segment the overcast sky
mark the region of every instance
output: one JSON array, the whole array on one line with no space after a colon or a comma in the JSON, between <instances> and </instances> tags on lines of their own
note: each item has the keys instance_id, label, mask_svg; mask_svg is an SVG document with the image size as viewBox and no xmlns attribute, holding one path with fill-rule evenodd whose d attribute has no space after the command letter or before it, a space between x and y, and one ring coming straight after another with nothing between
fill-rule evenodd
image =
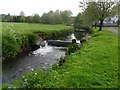
<instances>
[{"instance_id":1,"label":"overcast sky","mask_svg":"<svg viewBox=\"0 0 120 90\"><path fill-rule=\"evenodd\" d=\"M61 10L68 10L72 11L74 17L75 16L81 11L81 10L79 6L79 4L80 0L1 0L0 3L0 14L6 14L10 13L12 15L19 15L20 11L24 11L25 15L31 15L36 13L40 15L41 16L45 11L46 13L49 12L50 10L54 11L58 9Z\"/></svg>"}]
</instances>

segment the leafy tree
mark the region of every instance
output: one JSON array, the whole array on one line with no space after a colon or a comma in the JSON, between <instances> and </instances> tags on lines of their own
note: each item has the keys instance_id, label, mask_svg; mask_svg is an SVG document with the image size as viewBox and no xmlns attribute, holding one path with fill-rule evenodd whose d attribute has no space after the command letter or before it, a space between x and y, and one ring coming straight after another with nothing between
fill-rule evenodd
<instances>
[{"instance_id":1,"label":"leafy tree","mask_svg":"<svg viewBox=\"0 0 120 90\"><path fill-rule=\"evenodd\" d=\"M33 17L31 16L27 16L26 18L26 22L31 23L33 22Z\"/></svg>"},{"instance_id":2,"label":"leafy tree","mask_svg":"<svg viewBox=\"0 0 120 90\"><path fill-rule=\"evenodd\" d=\"M44 23L48 23L48 15L46 13L42 13L44 14L41 16L41 22Z\"/></svg>"},{"instance_id":3,"label":"leafy tree","mask_svg":"<svg viewBox=\"0 0 120 90\"><path fill-rule=\"evenodd\" d=\"M33 22L36 23L40 23L40 16L38 14L34 14L33 18Z\"/></svg>"},{"instance_id":4,"label":"leafy tree","mask_svg":"<svg viewBox=\"0 0 120 90\"><path fill-rule=\"evenodd\" d=\"M22 20L21 21L21 16L16 16L16 22L21 22Z\"/></svg>"},{"instance_id":5,"label":"leafy tree","mask_svg":"<svg viewBox=\"0 0 120 90\"><path fill-rule=\"evenodd\" d=\"M106 0L102 1L98 1L90 2L86 3L87 5L86 9L83 5L84 9L84 11L82 15L82 17L84 21L83 22L89 25L93 23L94 22L99 21L100 23L99 27L99 31L102 30L103 22L105 19L106 18L110 16L111 16L113 8L114 7L116 3L110 0Z\"/></svg>"},{"instance_id":6,"label":"leafy tree","mask_svg":"<svg viewBox=\"0 0 120 90\"><path fill-rule=\"evenodd\" d=\"M49 24L55 24L55 20L54 13L55 12L52 11L48 12L48 18Z\"/></svg>"},{"instance_id":7,"label":"leafy tree","mask_svg":"<svg viewBox=\"0 0 120 90\"><path fill-rule=\"evenodd\" d=\"M17 22L17 16L13 16L12 22L13 20L13 22Z\"/></svg>"},{"instance_id":8,"label":"leafy tree","mask_svg":"<svg viewBox=\"0 0 120 90\"><path fill-rule=\"evenodd\" d=\"M118 21L117 22L119 27L120 23L120 1L118 2L117 3L113 8L112 11L112 13L113 11L112 16L117 16L118 17Z\"/></svg>"},{"instance_id":9,"label":"leafy tree","mask_svg":"<svg viewBox=\"0 0 120 90\"><path fill-rule=\"evenodd\" d=\"M25 14L22 10L20 13L20 16L25 16Z\"/></svg>"},{"instance_id":10,"label":"leafy tree","mask_svg":"<svg viewBox=\"0 0 120 90\"><path fill-rule=\"evenodd\" d=\"M4 21L11 22L13 18L10 14L4 16Z\"/></svg>"},{"instance_id":11,"label":"leafy tree","mask_svg":"<svg viewBox=\"0 0 120 90\"><path fill-rule=\"evenodd\" d=\"M83 23L82 25L83 21L81 17L81 13L79 13L76 17L74 21L74 27L83 26Z\"/></svg>"},{"instance_id":12,"label":"leafy tree","mask_svg":"<svg viewBox=\"0 0 120 90\"><path fill-rule=\"evenodd\" d=\"M70 17L72 14L72 12L68 10L64 10L66 11L61 11L60 14L60 19L62 23L67 23L69 21Z\"/></svg>"},{"instance_id":13,"label":"leafy tree","mask_svg":"<svg viewBox=\"0 0 120 90\"><path fill-rule=\"evenodd\" d=\"M25 22L25 15L23 11L20 12L20 18L19 16L20 21L19 19L20 22Z\"/></svg>"},{"instance_id":14,"label":"leafy tree","mask_svg":"<svg viewBox=\"0 0 120 90\"><path fill-rule=\"evenodd\" d=\"M57 24L61 23L60 22L60 11L58 10L57 9L54 13L54 20L56 23Z\"/></svg>"}]
</instances>

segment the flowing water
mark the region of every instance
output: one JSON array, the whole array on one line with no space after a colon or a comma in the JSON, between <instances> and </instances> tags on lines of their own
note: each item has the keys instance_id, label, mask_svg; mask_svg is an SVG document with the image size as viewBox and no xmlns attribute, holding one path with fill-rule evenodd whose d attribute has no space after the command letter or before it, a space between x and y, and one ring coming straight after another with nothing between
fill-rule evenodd
<instances>
[{"instance_id":1,"label":"flowing water","mask_svg":"<svg viewBox=\"0 0 120 90\"><path fill-rule=\"evenodd\" d=\"M14 80L18 79L20 75L21 75L29 71L33 71L35 69L40 69L44 67L48 68L53 64L57 62L58 62L58 61L61 57L65 57L66 53L66 47L62 47L50 46L48 45L47 41L43 41L44 45L45 43L44 47L40 46L40 48L32 52L28 53L21 57L14 60L6 61L8 62L3 62L2 66L3 64L2 70L3 68L2 75L2 82L5 83L10 83ZM72 34L65 39L68 41L74 39L76 39L75 35L73 34ZM79 35L80 37L80 34Z\"/></svg>"}]
</instances>

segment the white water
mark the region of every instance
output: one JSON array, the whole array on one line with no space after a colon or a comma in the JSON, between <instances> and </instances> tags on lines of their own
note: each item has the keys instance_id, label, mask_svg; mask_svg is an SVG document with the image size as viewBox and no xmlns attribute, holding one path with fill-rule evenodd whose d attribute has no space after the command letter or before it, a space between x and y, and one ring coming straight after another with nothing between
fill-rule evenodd
<instances>
[{"instance_id":1,"label":"white water","mask_svg":"<svg viewBox=\"0 0 120 90\"><path fill-rule=\"evenodd\" d=\"M67 40L72 41L72 39L76 39L76 43L78 44L82 44L80 42L80 40L77 40L73 32L70 36L69 35Z\"/></svg>"},{"instance_id":2,"label":"white water","mask_svg":"<svg viewBox=\"0 0 120 90\"><path fill-rule=\"evenodd\" d=\"M42 41L41 44L40 48L34 51L33 52L32 54L36 55L40 55L44 56L48 53L53 51L56 47L50 46L48 46L48 44L46 40L44 41ZM72 41L72 39L76 39L76 43L79 44L80 44L80 40L77 40L75 36L73 35L75 34L71 34L70 37L69 35L67 40ZM58 47L59 49L63 47Z\"/></svg>"}]
</instances>

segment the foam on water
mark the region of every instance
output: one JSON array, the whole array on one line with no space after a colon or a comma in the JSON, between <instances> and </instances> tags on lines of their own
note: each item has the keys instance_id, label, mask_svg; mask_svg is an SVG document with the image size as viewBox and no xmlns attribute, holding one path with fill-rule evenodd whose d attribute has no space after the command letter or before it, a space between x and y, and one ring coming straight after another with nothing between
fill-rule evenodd
<instances>
[{"instance_id":1,"label":"foam on water","mask_svg":"<svg viewBox=\"0 0 120 90\"><path fill-rule=\"evenodd\" d=\"M31 54L37 55L38 54L45 55L49 52L52 52L53 48L54 47L48 46L44 46L46 47L41 47L38 49L32 52L34 53Z\"/></svg>"}]
</instances>

